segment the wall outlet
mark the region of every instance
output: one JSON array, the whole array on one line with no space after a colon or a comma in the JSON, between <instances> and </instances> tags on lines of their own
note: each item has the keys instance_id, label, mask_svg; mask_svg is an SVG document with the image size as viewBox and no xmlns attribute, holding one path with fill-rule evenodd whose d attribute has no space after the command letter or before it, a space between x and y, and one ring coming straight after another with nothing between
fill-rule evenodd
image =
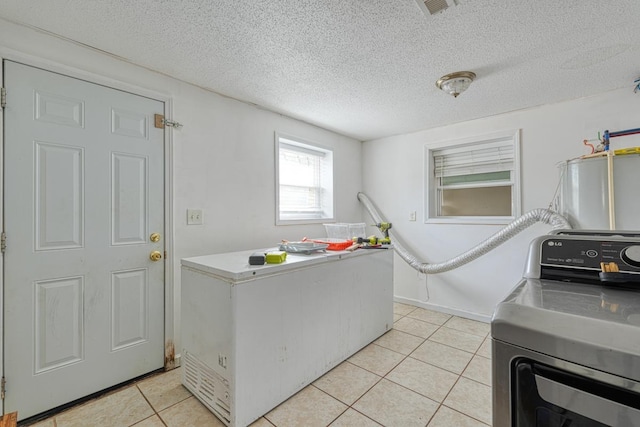
<instances>
[{"instance_id":1,"label":"wall outlet","mask_svg":"<svg viewBox=\"0 0 640 427\"><path fill-rule=\"evenodd\" d=\"M199 225L203 224L203 211L200 209L187 209L187 225Z\"/></svg>"},{"instance_id":2,"label":"wall outlet","mask_svg":"<svg viewBox=\"0 0 640 427\"><path fill-rule=\"evenodd\" d=\"M411 211L409 215L409 221L416 221L417 214L416 211Z\"/></svg>"}]
</instances>

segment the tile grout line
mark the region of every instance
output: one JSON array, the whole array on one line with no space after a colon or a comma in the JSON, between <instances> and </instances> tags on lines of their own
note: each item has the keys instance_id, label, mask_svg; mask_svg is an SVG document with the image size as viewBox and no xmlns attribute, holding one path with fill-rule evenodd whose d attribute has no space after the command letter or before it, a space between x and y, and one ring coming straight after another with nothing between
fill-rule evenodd
<instances>
[{"instance_id":1,"label":"tile grout line","mask_svg":"<svg viewBox=\"0 0 640 427\"><path fill-rule=\"evenodd\" d=\"M490 332L482 336L463 330L452 328L445 325L452 319L460 317L452 315L441 325L409 316L421 308L417 307L403 315L399 315L398 319L392 323L392 328L385 333L395 330L422 341L406 355L395 350L373 342L370 343L383 349L402 356L400 360L392 365L383 375L379 374L350 361L346 358L341 364L345 362L372 374L378 377L376 381L355 399L350 405L335 397L311 383L314 388L339 402L345 404L346 408L327 425L329 425L337 420L351 409L358 414L368 419L377 424L383 425L369 416L355 409L354 406L368 393L384 379L406 390L416 394L436 403L436 409L427 421L427 425L432 422L439 410L443 407L486 425L484 421L444 404L445 401L459 382L461 378L483 386L491 388L491 386L477 380L463 376L464 373L476 356L486 359L490 361L491 358L479 353L480 349L490 337ZM397 383L388 378L388 375L409 358L414 360L456 375L457 377L453 385L444 396L441 402L435 400L406 386ZM420 346L424 345L427 341L448 347L471 355L471 359L467 362L462 370L459 374L453 371L413 357L412 355ZM482 338L480 345L472 352L447 344L429 339L443 328L444 328L477 337ZM421 336L395 328L396 323L405 318L424 323L437 328L426 337ZM133 384L152 410L153 414L146 418L137 421L136 424L157 416L163 426L168 426L159 413L139 386L140 381ZM163 410L164 411L177 405L194 396L192 394L186 398L174 403ZM262 418L271 426L279 427L267 418L265 414L256 421ZM58 427L57 416L55 416L51 419L53 427Z\"/></svg>"},{"instance_id":2,"label":"tile grout line","mask_svg":"<svg viewBox=\"0 0 640 427\"><path fill-rule=\"evenodd\" d=\"M468 330L464 330L448 326L445 325L452 319L457 318L467 320L471 319L466 319L459 316L449 315L450 317L441 324L436 323L416 317L412 317L409 315L418 309L413 310L405 315L401 315L400 319L394 322L394 324L403 319L404 318L408 318L414 320L416 320L440 327L444 327L461 332L467 333L474 336L483 337L483 341L490 333L490 331L481 335L477 333L471 332ZM482 324L486 324L486 323L478 321L473 320L471 321L476 322Z\"/></svg>"},{"instance_id":3,"label":"tile grout line","mask_svg":"<svg viewBox=\"0 0 640 427\"><path fill-rule=\"evenodd\" d=\"M352 409L355 412L365 417L380 426L384 427L384 425L367 415L350 406L348 409ZM357 399L360 400L360 399L361 398ZM364 394L363 395L364 397ZM354 403L355 405L355 402Z\"/></svg>"},{"instance_id":4,"label":"tile grout line","mask_svg":"<svg viewBox=\"0 0 640 427\"><path fill-rule=\"evenodd\" d=\"M320 388L313 383L309 384L316 389L346 406L346 408L326 425L328 427L346 413L350 409L372 421L377 424L382 425L372 418L352 407L365 395L384 379L385 379L387 375L408 357L408 356L378 344L372 341L369 345L373 344L385 349L401 355L404 357L390 369L389 369L385 375L381 376L374 372L368 369L349 361L349 359L345 359L342 363L348 363L365 371L377 376L378 378L375 383L368 388L350 405ZM268 422L276 427L279 427L273 423L267 417L267 413L262 417ZM391 329L385 332L385 334L393 329L393 325L397 322L397 320L393 322ZM366 348L366 346L356 352L354 355ZM404 318L406 316L400 315L400 319Z\"/></svg>"},{"instance_id":5,"label":"tile grout line","mask_svg":"<svg viewBox=\"0 0 640 427\"><path fill-rule=\"evenodd\" d=\"M469 414L460 411L450 407L444 404L444 403L447 398L451 393L462 377L468 380L485 386L487 385L478 381L465 377L462 375L472 361L470 360L462 371L462 372L458 377L455 382L442 401L442 405L448 408L480 422L484 424L484 422ZM491 388L491 386L488 387Z\"/></svg>"},{"instance_id":6,"label":"tile grout line","mask_svg":"<svg viewBox=\"0 0 640 427\"><path fill-rule=\"evenodd\" d=\"M324 394L339 402L346 405L346 408L332 420L328 425L336 421L350 409L363 416L375 423L382 425L378 421L363 413L357 410L354 406L358 402L377 385L384 379L400 387L425 398L437 404L436 409L427 421L427 425L432 421L442 406L457 413L486 425L484 422L472 416L459 411L444 404L444 402L462 376L462 375L476 355L486 359L486 357L477 353L489 334L482 336L465 330L461 330L445 326L448 321L456 316L451 315L446 321L441 324L437 324L409 316L417 308L404 315L399 315L399 318L393 322L394 326L399 321L406 318L426 323L437 327L434 331L426 337L415 335L411 333L397 329L395 330L423 340L406 355L397 351L374 342L368 345L375 345L386 350L402 356L402 358L396 363L382 376L377 373L370 370L346 359L343 363L345 362L372 374L378 377L375 383L368 388L350 405L338 398L320 388L313 383L309 384ZM438 402L433 399L407 387L397 383L386 377L408 358L421 362L445 371L457 376L456 380L442 400L442 402ZM470 359L460 373L454 372L449 370L415 358L411 356L416 350L427 341L433 342L471 355ZM428 339L443 327L477 337L482 338L482 343L472 352ZM486 384L470 378L464 377L467 380L486 386ZM276 427L279 427L264 415L263 417L268 423ZM388 332L395 329L393 326Z\"/></svg>"},{"instance_id":7,"label":"tile grout line","mask_svg":"<svg viewBox=\"0 0 640 427\"><path fill-rule=\"evenodd\" d=\"M368 345L375 345L384 349L400 355L404 357L397 363L387 372L383 375L379 375L379 374L359 365L353 362L349 362L349 359L345 360L345 362L348 362L364 370L380 377L383 378L400 364L404 360L409 356L405 355L396 351L372 342Z\"/></svg>"},{"instance_id":8,"label":"tile grout line","mask_svg":"<svg viewBox=\"0 0 640 427\"><path fill-rule=\"evenodd\" d=\"M466 369L470 362L469 360L465 366L461 373L459 374L454 383L445 395L442 400L439 404L437 409L432 418L428 421L426 426L428 427L429 424L437 412L442 406L449 407L444 404L444 403L462 376L462 374ZM469 416L466 414L462 414L467 416Z\"/></svg>"},{"instance_id":9,"label":"tile grout line","mask_svg":"<svg viewBox=\"0 0 640 427\"><path fill-rule=\"evenodd\" d=\"M402 355L405 357L401 360L382 377L380 381L383 379L385 379L390 382L411 392L430 400L437 404L436 410L434 412L427 421L426 426L429 424L442 405L442 403L438 402L433 399L394 381L386 377L403 362L408 359L413 352L418 348L424 344L428 339L423 337L417 337L424 339L421 343L407 355ZM433 335L442 325L435 325L439 327L432 333L429 336ZM408 316L406 315L401 317L398 321ZM407 314L409 314L416 310L413 310ZM418 359L412 358L412 359L420 361ZM415 319L415 320L423 321L419 319ZM416 335L406 333L413 336ZM424 322L430 324L430 322ZM387 350L395 351L391 349ZM360 397L363 397L365 393ZM382 346L380 347L387 348Z\"/></svg>"},{"instance_id":10,"label":"tile grout line","mask_svg":"<svg viewBox=\"0 0 640 427\"><path fill-rule=\"evenodd\" d=\"M274 427L277 427L277 425L267 418L268 413L266 414L265 414L252 423L252 424L262 419L263 419L270 425Z\"/></svg>"},{"instance_id":11,"label":"tile grout line","mask_svg":"<svg viewBox=\"0 0 640 427\"><path fill-rule=\"evenodd\" d=\"M436 325L439 327L432 333L408 355L406 355L404 359L395 366L397 366L405 360L410 357L415 360L419 361L454 374L457 375L456 381L454 383L442 400L442 402L435 402L439 405L436 410L432 416L431 416L426 425L428 427L429 424L433 419L442 406L447 408L479 422L485 425L484 421L478 419L474 416L461 412L444 404L445 401L450 394L458 383L461 378L486 386L487 385L479 381L477 381L471 378L463 377L464 372L468 367L473 359L476 355L483 358L488 359L483 356L478 354L477 354L479 350L484 343L488 336L490 336L490 331L482 337L482 342L474 352L469 352L446 344L431 340L432 342L447 346L447 347L467 353L472 355L471 359L467 362L465 366L462 370L460 374L458 374L449 370L415 358L410 356L415 350L425 343L434 334L443 327L465 333L475 336L480 336L466 331L462 331L446 326L446 324L450 319L456 317L452 315L452 317L440 325ZM433 399L423 395L414 390L408 388L389 379L387 379L385 374L384 378L408 390L418 394L433 401ZM409 317L409 318L427 323L432 325L432 323L417 318ZM398 321L406 317L415 310L413 310L402 317ZM417 336L415 335L404 331L400 331L412 336ZM392 370L396 368L394 367Z\"/></svg>"},{"instance_id":12,"label":"tile grout line","mask_svg":"<svg viewBox=\"0 0 640 427\"><path fill-rule=\"evenodd\" d=\"M464 416L474 420L480 423L485 426L490 426L490 425L479 419L474 416L464 413L459 410L446 405L444 403L440 406L443 406L448 409L453 411Z\"/></svg>"},{"instance_id":13,"label":"tile grout line","mask_svg":"<svg viewBox=\"0 0 640 427\"><path fill-rule=\"evenodd\" d=\"M399 330L399 332L403 332L415 337L425 340L407 355L402 355L406 357L404 358L410 357L415 360L428 364L431 366L439 368L456 375L461 376L468 366L475 355L485 358L485 359L492 360L476 353L482 345L482 343L475 352L471 352L443 343L429 339L432 335L436 333L441 327L446 327L442 325L432 333L426 338L402 331ZM472 355L471 359L467 363L461 373L455 372L443 367L435 365L429 362L421 360L411 356L419 347L423 345L427 341L428 341L445 346L452 349L460 351ZM382 345L373 343L388 350L393 351L399 354L403 354L389 348ZM482 339L484 343L486 337ZM396 365L392 369L398 366Z\"/></svg>"},{"instance_id":14,"label":"tile grout line","mask_svg":"<svg viewBox=\"0 0 640 427\"><path fill-rule=\"evenodd\" d=\"M365 391L350 405L318 387L312 383L310 385L333 399L346 405L345 410L335 417L328 425L334 422L347 412L350 409L363 416L375 423L384 426L374 419L367 415L357 410L354 406L360 400L370 391L384 379L400 387L425 398L437 404L436 410L434 412L429 418L427 425L433 420L435 416L442 407L444 407L457 413L486 425L484 422L471 415L461 412L444 404L444 402L462 376L462 374L467 368L473 358L477 353L480 347L473 353L443 344L449 347L472 355L472 357L460 374L445 369L411 357L411 355L415 350L413 350L407 355L400 353L395 350L388 348L374 342L370 343L384 349L403 356L401 360L400 360L382 376L370 370L348 360L343 361L366 371L379 377L375 383ZM386 377L390 373L399 365L408 358L428 364L437 368L442 369L457 376L456 380L441 402L438 402L429 397L422 394L392 380ZM407 333L409 335L422 339L422 341L416 348L416 349L426 342L428 338L426 338ZM467 380L486 386L488 385L485 384L470 378L464 377ZM262 417L272 426L279 427L267 418L266 415ZM434 325L438 327L436 331L445 326L444 325ZM401 316L399 320L407 316ZM486 358L483 355L477 355L484 358ZM459 331L463 333L467 331ZM486 335L482 340L486 339Z\"/></svg>"},{"instance_id":15,"label":"tile grout line","mask_svg":"<svg viewBox=\"0 0 640 427\"><path fill-rule=\"evenodd\" d=\"M346 405L348 407L328 424L327 427L334 422L350 409L351 409L359 413L375 422L379 424L378 422L365 414L363 414L352 406L379 383L384 379L384 377L374 373L351 362L348 362L348 359L341 363L349 363L357 367L373 374L379 377L377 381L357 398L353 403L349 405L338 398L323 390L311 383L312 386L334 399Z\"/></svg>"},{"instance_id":16,"label":"tile grout line","mask_svg":"<svg viewBox=\"0 0 640 427\"><path fill-rule=\"evenodd\" d=\"M151 418L155 415L165 427L167 427L167 425L162 418L158 412L152 404L139 386L139 381L134 384L138 390L151 409L153 410L154 414L144 419L137 422L130 427L132 427L141 422L147 419Z\"/></svg>"},{"instance_id":17,"label":"tile grout line","mask_svg":"<svg viewBox=\"0 0 640 427\"><path fill-rule=\"evenodd\" d=\"M347 360L345 361L380 377L376 382L356 399L351 405L347 405L348 407L330 423L327 427L334 422L341 416L349 409L351 409L355 411L378 424L384 427L384 425L379 423L378 421L352 407L366 395L366 394L384 379L410 391L426 398L433 401L433 400L426 396L424 396L419 393L393 381L385 377L405 360L410 356L408 355L404 355L395 351L382 346L381 347L394 352L400 354L404 357L400 361L383 376L380 376L375 373L368 370L352 363ZM329 396L343 403L341 400L324 391L320 389L314 385L315 388L317 388Z\"/></svg>"},{"instance_id":18,"label":"tile grout line","mask_svg":"<svg viewBox=\"0 0 640 427\"><path fill-rule=\"evenodd\" d=\"M384 379L430 400L433 400L414 391L385 377L405 360L408 358L411 353L405 355L396 351L372 342L369 345L373 344L385 349L401 355L404 357L390 369L388 371L384 376L380 376L374 372L348 361L348 359L344 361L380 377L377 381L356 399L351 405L347 405L347 408L339 414L336 418L331 421L327 427L334 422L350 409L351 409L382 426L378 421L362 413L353 407L365 395ZM336 400L344 404L344 402L319 388L312 383L311 385ZM416 348L423 344L427 338L417 337L423 339L423 340ZM385 334L394 329L393 326L397 321L393 323L392 328L388 330ZM405 317L407 316L401 316L398 321ZM432 418L430 416L429 423ZM414 336L416 335L408 334Z\"/></svg>"},{"instance_id":19,"label":"tile grout line","mask_svg":"<svg viewBox=\"0 0 640 427\"><path fill-rule=\"evenodd\" d=\"M335 397L321 389L317 387L312 383L310 385L333 399L337 400L337 401L346 405L347 407L328 423L326 427L328 427L345 413L350 407L350 405L347 405L339 399Z\"/></svg>"}]
</instances>

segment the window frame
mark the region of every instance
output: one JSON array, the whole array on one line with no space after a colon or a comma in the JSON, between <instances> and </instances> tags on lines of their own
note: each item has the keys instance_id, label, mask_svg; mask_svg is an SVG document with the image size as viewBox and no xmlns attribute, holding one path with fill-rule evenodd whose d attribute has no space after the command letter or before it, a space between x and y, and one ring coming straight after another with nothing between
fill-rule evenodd
<instances>
[{"instance_id":1,"label":"window frame","mask_svg":"<svg viewBox=\"0 0 640 427\"><path fill-rule=\"evenodd\" d=\"M475 136L458 140L444 141L425 145L424 176L425 189L424 194L424 213L425 223L458 224L506 224L521 216L521 182L520 129L515 130L507 130L479 136ZM440 208L441 200L439 200L440 178L435 177L435 166L434 155L443 150L467 147L480 147L484 145L512 145L513 149L514 163L509 181L486 181L475 184L469 183L461 185L452 184L446 187L453 189L458 188L484 188L509 185L511 189L511 215L507 216L442 216L438 214Z\"/></svg>"},{"instance_id":2,"label":"window frame","mask_svg":"<svg viewBox=\"0 0 640 427\"><path fill-rule=\"evenodd\" d=\"M275 157L275 225L293 225L316 224L335 221L335 186L334 149L302 138L279 132L275 132L274 139ZM281 218L280 207L280 145L282 140L287 141L282 144L300 147L302 152L307 151L312 151L324 153L328 162L330 162L331 172L323 176L326 182L321 183L320 187L325 191L329 191L330 195L324 197L325 203L321 203L321 208L320 216L316 217L300 215L298 218Z\"/></svg>"}]
</instances>

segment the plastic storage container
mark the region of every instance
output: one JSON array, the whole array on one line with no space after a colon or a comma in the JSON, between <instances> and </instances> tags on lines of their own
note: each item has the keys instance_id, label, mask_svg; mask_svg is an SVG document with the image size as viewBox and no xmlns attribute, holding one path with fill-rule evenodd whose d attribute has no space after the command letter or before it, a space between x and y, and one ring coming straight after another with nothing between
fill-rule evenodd
<instances>
[{"instance_id":1,"label":"plastic storage container","mask_svg":"<svg viewBox=\"0 0 640 427\"><path fill-rule=\"evenodd\" d=\"M324 224L327 236L330 239L337 239L346 240L350 239L349 234L349 223L336 223L334 224Z\"/></svg>"},{"instance_id":2,"label":"plastic storage container","mask_svg":"<svg viewBox=\"0 0 640 427\"><path fill-rule=\"evenodd\" d=\"M364 223L350 223L349 226L349 236L350 238L357 237L366 237L366 224Z\"/></svg>"}]
</instances>

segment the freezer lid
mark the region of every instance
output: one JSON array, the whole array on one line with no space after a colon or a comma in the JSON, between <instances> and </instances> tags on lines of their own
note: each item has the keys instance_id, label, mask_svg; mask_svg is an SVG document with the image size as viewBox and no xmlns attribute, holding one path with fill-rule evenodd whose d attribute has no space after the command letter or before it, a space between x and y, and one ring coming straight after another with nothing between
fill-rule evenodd
<instances>
[{"instance_id":1,"label":"freezer lid","mask_svg":"<svg viewBox=\"0 0 640 427\"><path fill-rule=\"evenodd\" d=\"M525 279L520 282L506 299L497 306L491 324L491 332L494 339L509 343L544 354L635 380L640 382L640 346L637 341L640 336L640 292L636 291L601 286L531 279Z\"/></svg>"},{"instance_id":2,"label":"freezer lid","mask_svg":"<svg viewBox=\"0 0 640 427\"><path fill-rule=\"evenodd\" d=\"M253 253L260 252L279 251L278 247L266 248L185 258L180 261L182 266L200 271L230 281L244 281L269 275L278 274L300 268L356 256L365 256L371 251L357 251L353 252L343 251L331 251L308 254L302 254L288 253L285 262L279 264L249 265L248 260Z\"/></svg>"}]
</instances>

